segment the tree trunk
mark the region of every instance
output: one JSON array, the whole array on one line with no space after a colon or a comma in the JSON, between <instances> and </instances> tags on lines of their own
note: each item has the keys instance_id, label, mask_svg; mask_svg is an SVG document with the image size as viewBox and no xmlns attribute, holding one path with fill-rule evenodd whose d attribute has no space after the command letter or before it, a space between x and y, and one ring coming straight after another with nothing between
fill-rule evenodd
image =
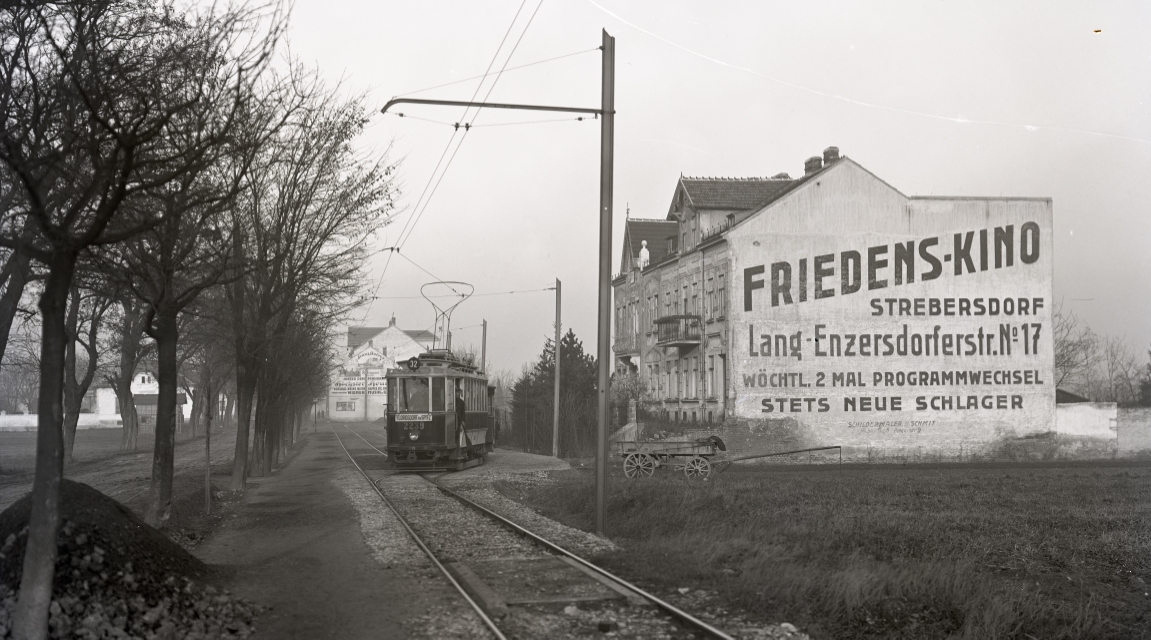
<instances>
[{"instance_id":1,"label":"tree trunk","mask_svg":"<svg viewBox=\"0 0 1151 640\"><path fill-rule=\"evenodd\" d=\"M177 345L178 338L177 311L173 308L160 308L157 312L148 333L156 340L158 365L158 389L155 431L155 442L150 489L150 504L145 519L154 527L162 527L170 519L173 478L178 382Z\"/></svg>"},{"instance_id":2,"label":"tree trunk","mask_svg":"<svg viewBox=\"0 0 1151 640\"><path fill-rule=\"evenodd\" d=\"M234 421L235 404L237 393L234 389L226 393L226 402L222 418L223 425L226 427L231 427Z\"/></svg>"},{"instance_id":3,"label":"tree trunk","mask_svg":"<svg viewBox=\"0 0 1151 640\"><path fill-rule=\"evenodd\" d=\"M65 350L63 400L64 416L63 425L64 453L65 463L73 462L73 452L75 437L82 397L76 377L76 350L80 300L79 289L73 288L71 292L65 324L66 345Z\"/></svg>"},{"instance_id":4,"label":"tree trunk","mask_svg":"<svg viewBox=\"0 0 1151 640\"><path fill-rule=\"evenodd\" d=\"M123 427L121 447L121 451L135 451L138 445L139 427L138 415L134 403L134 398L130 386L131 376L126 384L117 384L114 388L117 397L119 410Z\"/></svg>"},{"instance_id":5,"label":"tree trunk","mask_svg":"<svg viewBox=\"0 0 1151 640\"><path fill-rule=\"evenodd\" d=\"M255 381L251 379L247 366L238 364L236 376L237 380L236 407L236 429L237 433L231 483L231 491L244 491L247 474L248 446L250 436L253 399L255 392Z\"/></svg>"},{"instance_id":6,"label":"tree trunk","mask_svg":"<svg viewBox=\"0 0 1151 640\"><path fill-rule=\"evenodd\" d=\"M195 437L203 411L203 392L202 385L198 385L190 390L186 385L184 388L186 396L190 398L192 405L189 419L185 425L190 435Z\"/></svg>"},{"instance_id":7,"label":"tree trunk","mask_svg":"<svg viewBox=\"0 0 1151 640\"><path fill-rule=\"evenodd\" d=\"M0 362L5 354L11 328L18 309L19 303L31 272L30 259L26 252L16 249L10 256L3 270L9 272L5 289L3 294L0 298ZM22 240L29 240L33 229L29 217L26 221Z\"/></svg>"},{"instance_id":8,"label":"tree trunk","mask_svg":"<svg viewBox=\"0 0 1151 640\"><path fill-rule=\"evenodd\" d=\"M32 492L31 509L28 537L14 617L13 635L18 638L46 638L48 634L48 616L57 553L56 540L60 517L59 512L63 471L62 402L66 338L64 329L68 294L74 273L76 254L72 252L60 252L53 256L48 277L39 303L42 319L41 366L40 389L38 405L37 460Z\"/></svg>"},{"instance_id":9,"label":"tree trunk","mask_svg":"<svg viewBox=\"0 0 1151 640\"><path fill-rule=\"evenodd\" d=\"M118 401L123 429L120 451L135 451L138 445L139 427L138 415L135 408L131 385L139 358L142 324L145 319L142 307L137 307L136 300L122 300L121 304L124 313L120 339L120 358L119 367L115 377L111 379Z\"/></svg>"}]
</instances>

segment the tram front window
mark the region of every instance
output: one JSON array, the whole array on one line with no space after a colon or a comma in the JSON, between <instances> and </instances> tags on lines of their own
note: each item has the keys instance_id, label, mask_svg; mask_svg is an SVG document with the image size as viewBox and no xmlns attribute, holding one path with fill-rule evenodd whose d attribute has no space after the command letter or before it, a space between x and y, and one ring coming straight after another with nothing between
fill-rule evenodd
<instances>
[{"instance_id":1,"label":"tram front window","mask_svg":"<svg viewBox=\"0 0 1151 640\"><path fill-rule=\"evenodd\" d=\"M398 411L413 411L426 412L430 411L429 402L430 398L429 389L429 382L427 378L399 378Z\"/></svg>"}]
</instances>

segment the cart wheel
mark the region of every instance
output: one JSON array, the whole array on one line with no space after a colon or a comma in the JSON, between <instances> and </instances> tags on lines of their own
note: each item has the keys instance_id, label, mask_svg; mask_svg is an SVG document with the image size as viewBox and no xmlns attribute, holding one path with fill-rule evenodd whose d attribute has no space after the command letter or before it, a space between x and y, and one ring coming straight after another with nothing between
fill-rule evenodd
<instances>
[{"instance_id":1,"label":"cart wheel","mask_svg":"<svg viewBox=\"0 0 1151 640\"><path fill-rule=\"evenodd\" d=\"M705 479L710 475L711 469L711 465L705 458L698 456L694 456L687 461L684 467L684 472L688 478L698 478Z\"/></svg>"},{"instance_id":2,"label":"cart wheel","mask_svg":"<svg viewBox=\"0 0 1151 640\"><path fill-rule=\"evenodd\" d=\"M650 477L654 472L656 466L654 460L646 454L640 453L632 453L625 458L624 465L624 470L625 476L629 478L642 477Z\"/></svg>"}]
</instances>

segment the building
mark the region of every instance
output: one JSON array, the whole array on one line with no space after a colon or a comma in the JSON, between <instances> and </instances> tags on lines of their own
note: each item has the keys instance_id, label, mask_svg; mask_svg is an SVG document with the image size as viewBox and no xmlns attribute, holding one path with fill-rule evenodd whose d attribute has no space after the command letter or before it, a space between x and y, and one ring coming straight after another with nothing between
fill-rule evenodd
<instances>
[{"instance_id":1,"label":"building","mask_svg":"<svg viewBox=\"0 0 1151 640\"><path fill-rule=\"evenodd\" d=\"M680 177L665 220L633 219L627 220L619 275L613 281L616 303L614 348L618 372L640 374L659 409L671 420L721 422L728 407L728 309L731 274L725 232L736 222L756 212L796 183L785 173L766 178L706 178Z\"/></svg>"},{"instance_id":2,"label":"building","mask_svg":"<svg viewBox=\"0 0 1151 640\"><path fill-rule=\"evenodd\" d=\"M405 361L426 351L432 346L433 334L426 330L405 330L398 327L394 315L386 327L348 327L345 360L332 376L329 389L328 414L333 421L358 421L373 420L386 416L386 400L385 375L388 369L400 367Z\"/></svg>"},{"instance_id":3,"label":"building","mask_svg":"<svg viewBox=\"0 0 1151 640\"><path fill-rule=\"evenodd\" d=\"M620 273L614 280L616 373L632 372L646 380L653 406L673 421L723 422L736 449L843 446L846 453L901 455L987 450L1010 440L1054 429L1052 309L1052 202L1047 198L922 197L905 195L832 147L805 162L804 176L793 180L786 174L750 179L680 178L665 220L628 220Z\"/></svg>"}]
</instances>

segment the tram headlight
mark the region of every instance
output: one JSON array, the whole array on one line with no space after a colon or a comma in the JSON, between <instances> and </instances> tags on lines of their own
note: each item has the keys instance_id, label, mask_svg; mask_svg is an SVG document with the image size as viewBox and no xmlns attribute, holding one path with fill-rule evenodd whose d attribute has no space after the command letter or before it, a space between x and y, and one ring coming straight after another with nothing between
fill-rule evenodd
<instances>
[{"instance_id":1,"label":"tram headlight","mask_svg":"<svg viewBox=\"0 0 1151 640\"><path fill-rule=\"evenodd\" d=\"M408 432L408 436L411 441L416 441L419 437L419 433L415 431Z\"/></svg>"}]
</instances>

